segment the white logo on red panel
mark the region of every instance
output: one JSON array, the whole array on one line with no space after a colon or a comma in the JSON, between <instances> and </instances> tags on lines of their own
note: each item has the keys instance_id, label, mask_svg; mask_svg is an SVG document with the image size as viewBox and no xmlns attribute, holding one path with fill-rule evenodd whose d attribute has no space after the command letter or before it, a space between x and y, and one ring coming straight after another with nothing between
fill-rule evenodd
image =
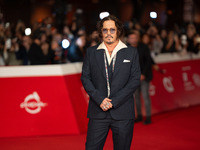
<instances>
[{"instance_id":1,"label":"white logo on red panel","mask_svg":"<svg viewBox=\"0 0 200 150\"><path fill-rule=\"evenodd\" d=\"M172 80L171 77L166 77L164 78L163 79L163 84L166 90L170 93L174 92L174 90L175 90L171 80Z\"/></svg>"},{"instance_id":2,"label":"white logo on red panel","mask_svg":"<svg viewBox=\"0 0 200 150\"><path fill-rule=\"evenodd\" d=\"M189 79L188 77L188 73L187 72L183 72L182 75L183 80L184 84L185 91L190 91L195 89L194 85L193 84Z\"/></svg>"},{"instance_id":3,"label":"white logo on red panel","mask_svg":"<svg viewBox=\"0 0 200 150\"><path fill-rule=\"evenodd\" d=\"M34 93L29 95L23 100L25 101L20 104L20 108L25 108L26 111L31 114L36 114L40 112L42 108L43 107L47 106L47 103L43 103L40 99L40 98L37 92L32 92Z\"/></svg>"},{"instance_id":4,"label":"white logo on red panel","mask_svg":"<svg viewBox=\"0 0 200 150\"><path fill-rule=\"evenodd\" d=\"M196 86L200 87L200 75L199 75L195 73L194 75L193 73L193 80L196 85Z\"/></svg>"}]
</instances>

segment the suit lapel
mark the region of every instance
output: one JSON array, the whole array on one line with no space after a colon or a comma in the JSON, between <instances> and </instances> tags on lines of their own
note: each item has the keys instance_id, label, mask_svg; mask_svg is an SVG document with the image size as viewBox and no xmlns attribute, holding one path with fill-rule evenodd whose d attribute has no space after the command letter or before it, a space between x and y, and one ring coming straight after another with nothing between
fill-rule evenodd
<instances>
[{"instance_id":1,"label":"suit lapel","mask_svg":"<svg viewBox=\"0 0 200 150\"><path fill-rule=\"evenodd\" d=\"M124 58L126 58L126 55L125 50L120 50L117 54L115 65L113 76L114 79L114 77L120 69L121 65L122 66Z\"/></svg>"},{"instance_id":2,"label":"suit lapel","mask_svg":"<svg viewBox=\"0 0 200 150\"><path fill-rule=\"evenodd\" d=\"M104 50L102 49L98 49L100 50L96 50L95 53L96 61L98 65L98 66L103 74L103 75L106 79L105 67L104 58Z\"/></svg>"}]
</instances>

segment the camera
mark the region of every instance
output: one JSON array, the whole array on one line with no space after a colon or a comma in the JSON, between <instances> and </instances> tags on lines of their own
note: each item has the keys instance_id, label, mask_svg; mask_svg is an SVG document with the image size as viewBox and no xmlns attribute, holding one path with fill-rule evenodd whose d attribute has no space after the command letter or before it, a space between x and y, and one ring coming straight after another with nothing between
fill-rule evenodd
<instances>
[{"instance_id":1,"label":"camera","mask_svg":"<svg viewBox=\"0 0 200 150\"><path fill-rule=\"evenodd\" d=\"M187 37L184 33L182 36L181 34L181 43L182 45L186 45L187 43Z\"/></svg>"}]
</instances>

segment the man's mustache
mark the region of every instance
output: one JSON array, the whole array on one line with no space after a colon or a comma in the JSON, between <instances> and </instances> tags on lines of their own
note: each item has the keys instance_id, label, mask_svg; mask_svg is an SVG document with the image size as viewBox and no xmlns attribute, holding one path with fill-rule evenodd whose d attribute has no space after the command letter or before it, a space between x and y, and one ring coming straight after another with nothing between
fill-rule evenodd
<instances>
[{"instance_id":1,"label":"man's mustache","mask_svg":"<svg viewBox=\"0 0 200 150\"><path fill-rule=\"evenodd\" d=\"M110 37L113 38L113 36L109 35L107 35L106 38Z\"/></svg>"}]
</instances>

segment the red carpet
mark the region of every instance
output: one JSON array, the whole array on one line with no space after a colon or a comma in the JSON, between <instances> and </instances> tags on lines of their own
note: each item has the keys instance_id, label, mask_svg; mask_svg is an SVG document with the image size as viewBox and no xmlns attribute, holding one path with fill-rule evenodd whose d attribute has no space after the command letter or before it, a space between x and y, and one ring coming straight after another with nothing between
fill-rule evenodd
<instances>
[{"instance_id":1,"label":"red carpet","mask_svg":"<svg viewBox=\"0 0 200 150\"><path fill-rule=\"evenodd\" d=\"M195 106L186 108L160 114L153 116L152 120L152 124L148 125L144 125L141 123L137 123L135 124L133 141L131 150L192 150L200 150L200 106ZM60 136L54 136L32 137L0 138L0 150L84 150L85 138L86 135L64 135ZM104 150L112 150L112 136L110 133L106 142Z\"/></svg>"}]
</instances>

